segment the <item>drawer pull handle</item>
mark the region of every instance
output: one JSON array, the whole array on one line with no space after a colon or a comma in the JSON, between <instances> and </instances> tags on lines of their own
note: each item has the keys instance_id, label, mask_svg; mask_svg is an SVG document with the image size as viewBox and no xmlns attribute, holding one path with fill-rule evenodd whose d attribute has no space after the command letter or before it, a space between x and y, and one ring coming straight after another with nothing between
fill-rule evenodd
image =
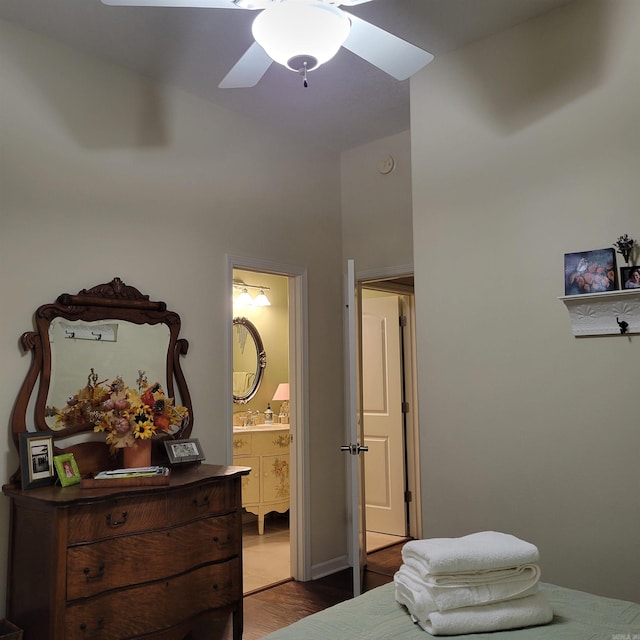
<instances>
[{"instance_id":1,"label":"drawer pull handle","mask_svg":"<svg viewBox=\"0 0 640 640\"><path fill-rule=\"evenodd\" d=\"M128 517L128 512L124 511L121 515L122 520L116 520L112 518L111 514L107 514L106 517L107 526L114 528L124 525L127 521Z\"/></svg>"},{"instance_id":2,"label":"drawer pull handle","mask_svg":"<svg viewBox=\"0 0 640 640\"><path fill-rule=\"evenodd\" d=\"M203 507L208 507L209 505L209 496L207 495L203 497L201 501L199 501L196 499L193 500L193 505L198 508Z\"/></svg>"},{"instance_id":3,"label":"drawer pull handle","mask_svg":"<svg viewBox=\"0 0 640 640\"><path fill-rule=\"evenodd\" d=\"M232 538L231 534L227 534L226 539L221 540L219 536L217 536L217 535L213 537L213 541L220 546L225 546L231 543L232 539Z\"/></svg>"},{"instance_id":4,"label":"drawer pull handle","mask_svg":"<svg viewBox=\"0 0 640 640\"><path fill-rule=\"evenodd\" d=\"M91 582L91 581L100 579L104 577L105 569L105 565L103 561L98 568L98 572L94 575L90 575L92 570L88 567L85 567L83 570L87 582Z\"/></svg>"},{"instance_id":5,"label":"drawer pull handle","mask_svg":"<svg viewBox=\"0 0 640 640\"><path fill-rule=\"evenodd\" d=\"M96 630L99 630L104 628L104 619L105 618L101 617L97 620ZM82 622L79 626L81 631L87 631L88 627L88 625L84 622Z\"/></svg>"}]
</instances>

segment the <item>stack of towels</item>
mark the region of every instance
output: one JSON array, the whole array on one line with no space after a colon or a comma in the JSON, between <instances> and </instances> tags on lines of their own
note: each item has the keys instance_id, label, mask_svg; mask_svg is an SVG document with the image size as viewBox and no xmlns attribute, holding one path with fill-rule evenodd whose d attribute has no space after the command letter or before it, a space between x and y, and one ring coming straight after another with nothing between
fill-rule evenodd
<instances>
[{"instance_id":1,"label":"stack of towels","mask_svg":"<svg viewBox=\"0 0 640 640\"><path fill-rule=\"evenodd\" d=\"M485 531L458 538L440 538L410 541L402 548L403 563L394 577L396 600L407 608L413 620L431 635L451 635L495 631L545 624L551 621L553 612L544 595L537 590L540 574L538 549L535 545L505 533Z\"/></svg>"}]
</instances>

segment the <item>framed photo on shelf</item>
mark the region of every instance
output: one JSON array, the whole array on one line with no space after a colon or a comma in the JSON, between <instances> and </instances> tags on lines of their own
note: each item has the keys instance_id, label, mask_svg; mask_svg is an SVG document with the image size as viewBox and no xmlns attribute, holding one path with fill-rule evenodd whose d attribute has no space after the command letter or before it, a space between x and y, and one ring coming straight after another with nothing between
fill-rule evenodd
<instances>
[{"instance_id":1,"label":"framed photo on shelf","mask_svg":"<svg viewBox=\"0 0 640 640\"><path fill-rule=\"evenodd\" d=\"M179 439L177 440L165 440L164 444L169 460L170 464L190 463L204 460L205 457L198 439Z\"/></svg>"},{"instance_id":2,"label":"framed photo on shelf","mask_svg":"<svg viewBox=\"0 0 640 640\"><path fill-rule=\"evenodd\" d=\"M79 483L81 479L80 473L76 462L73 453L68 453L54 457L54 465L61 485L64 487Z\"/></svg>"},{"instance_id":3,"label":"framed photo on shelf","mask_svg":"<svg viewBox=\"0 0 640 640\"><path fill-rule=\"evenodd\" d=\"M20 440L19 444L22 488L29 489L39 486L54 484L55 476L53 446L53 439L51 435L46 435L40 432L25 432L20 434Z\"/></svg>"},{"instance_id":4,"label":"framed photo on shelf","mask_svg":"<svg viewBox=\"0 0 640 640\"><path fill-rule=\"evenodd\" d=\"M564 263L565 295L590 294L617 290L617 277L615 251L612 247L604 249L565 254Z\"/></svg>"},{"instance_id":5,"label":"framed photo on shelf","mask_svg":"<svg viewBox=\"0 0 640 640\"><path fill-rule=\"evenodd\" d=\"M640 266L633 266L629 267L620 267L621 281L621 289L625 290L634 289L640 289Z\"/></svg>"}]
</instances>

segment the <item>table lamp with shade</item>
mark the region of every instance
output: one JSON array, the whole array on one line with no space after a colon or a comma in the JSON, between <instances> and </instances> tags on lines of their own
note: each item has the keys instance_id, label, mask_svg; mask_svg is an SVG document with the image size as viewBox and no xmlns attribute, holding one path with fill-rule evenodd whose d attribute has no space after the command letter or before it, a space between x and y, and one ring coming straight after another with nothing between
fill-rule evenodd
<instances>
[{"instance_id":1,"label":"table lamp with shade","mask_svg":"<svg viewBox=\"0 0 640 640\"><path fill-rule=\"evenodd\" d=\"M285 424L289 424L289 383L280 383L277 388L272 400L273 401L282 401L278 417L279 422Z\"/></svg>"}]
</instances>

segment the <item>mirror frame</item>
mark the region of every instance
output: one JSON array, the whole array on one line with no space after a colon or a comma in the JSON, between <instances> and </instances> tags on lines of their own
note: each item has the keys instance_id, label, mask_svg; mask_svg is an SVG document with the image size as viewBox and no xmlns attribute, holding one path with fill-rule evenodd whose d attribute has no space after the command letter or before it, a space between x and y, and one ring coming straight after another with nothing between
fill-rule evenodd
<instances>
[{"instance_id":1,"label":"mirror frame","mask_svg":"<svg viewBox=\"0 0 640 640\"><path fill-rule=\"evenodd\" d=\"M169 331L169 342L166 359L166 395L174 398L174 388L178 389L180 404L188 409L188 417L179 432L165 438L189 438L193 427L193 414L190 394L180 364L180 357L188 352L188 340L179 337L181 322L179 314L167 310L166 303L159 301L152 301L137 289L124 283L120 278L116 277L111 282L98 285L75 294L62 293L54 303L42 305L35 312L34 318L36 330L25 332L20 339L20 344L24 352L32 351L31 364L17 397L11 420L12 433L15 446L19 449L20 434L27 431L27 412L36 382L40 379L33 417L36 430L53 436L54 442L82 431L87 431L87 427L72 427L61 430L51 430L45 421L45 409L51 381L51 351L49 341L49 328L52 321L57 318L89 322L113 319L127 321L136 324L166 324ZM94 464L101 464L87 470L92 471L106 467L98 448L109 451L104 442L87 442L70 446L64 449L56 448L56 454L63 452L73 452L82 472L92 463L83 463L83 457L86 451L91 456ZM84 372L79 377L79 383L83 381Z\"/></svg>"},{"instance_id":2,"label":"mirror frame","mask_svg":"<svg viewBox=\"0 0 640 640\"><path fill-rule=\"evenodd\" d=\"M255 325L250 320L245 317L235 317L233 320L233 325L242 325L246 328L253 340L256 349L257 363L257 369L253 384L246 394L240 395L233 394L233 402L236 404L246 404L254 397L258 390L262 381L267 362L266 354L261 337Z\"/></svg>"}]
</instances>

